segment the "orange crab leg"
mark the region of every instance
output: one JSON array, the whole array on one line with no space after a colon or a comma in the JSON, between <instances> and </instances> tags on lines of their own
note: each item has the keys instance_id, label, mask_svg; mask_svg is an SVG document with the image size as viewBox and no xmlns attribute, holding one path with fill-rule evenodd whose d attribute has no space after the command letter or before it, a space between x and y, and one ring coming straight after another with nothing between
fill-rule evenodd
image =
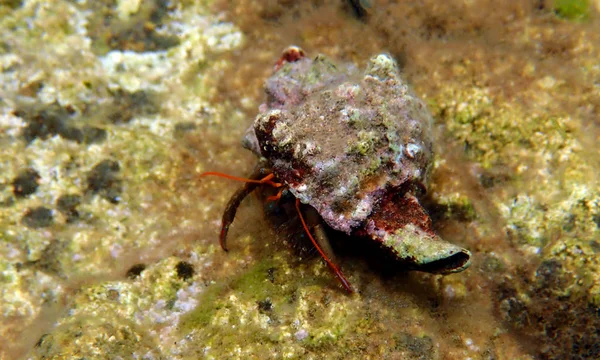
<instances>
[{"instance_id":1,"label":"orange crab leg","mask_svg":"<svg viewBox=\"0 0 600 360\"><path fill-rule=\"evenodd\" d=\"M266 184L277 188L282 186L282 184L271 181L274 177L274 174L272 173L259 180L252 179L248 178L237 177L232 175L227 174L218 172L214 172L208 171L210 172L205 172L199 175L199 177L212 176L216 176L226 178L232 180L249 183L262 184Z\"/></svg>"},{"instance_id":2,"label":"orange crab leg","mask_svg":"<svg viewBox=\"0 0 600 360\"><path fill-rule=\"evenodd\" d=\"M242 178L219 172L205 172L199 175L200 177L209 176L217 176L237 181L244 182L244 186L237 190L228 202L222 218L222 223L219 238L219 243L224 251L228 251L226 245L226 239L229 228L233 222L237 209L244 198L254 190L257 186L265 184L278 188L283 184L270 181L276 176L272 173L269 174L259 179L260 171L255 171L252 176L252 178Z\"/></svg>"},{"instance_id":3,"label":"orange crab leg","mask_svg":"<svg viewBox=\"0 0 600 360\"><path fill-rule=\"evenodd\" d=\"M300 200L296 198L296 207L298 214L303 226L305 231L309 237L311 241L319 253L321 255L328 265L333 271L344 287L349 293L354 292L349 282L345 277L341 271L329 258L320 247L312 236L308 227L300 210Z\"/></svg>"},{"instance_id":4,"label":"orange crab leg","mask_svg":"<svg viewBox=\"0 0 600 360\"><path fill-rule=\"evenodd\" d=\"M278 201L281 197L284 190L284 188L281 188L276 195L267 197L266 200L269 201Z\"/></svg>"}]
</instances>

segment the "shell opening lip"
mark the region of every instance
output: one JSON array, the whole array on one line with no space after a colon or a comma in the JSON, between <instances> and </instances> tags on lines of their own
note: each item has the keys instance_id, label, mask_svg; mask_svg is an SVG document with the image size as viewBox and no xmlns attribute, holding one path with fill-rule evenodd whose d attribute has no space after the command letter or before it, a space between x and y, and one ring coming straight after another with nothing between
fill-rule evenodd
<instances>
[{"instance_id":1,"label":"shell opening lip","mask_svg":"<svg viewBox=\"0 0 600 360\"><path fill-rule=\"evenodd\" d=\"M460 272L466 269L470 266L470 261L471 255L468 250L463 249L456 253L446 257L436 260L430 262L419 266L419 270L426 272L442 274L446 274Z\"/></svg>"}]
</instances>

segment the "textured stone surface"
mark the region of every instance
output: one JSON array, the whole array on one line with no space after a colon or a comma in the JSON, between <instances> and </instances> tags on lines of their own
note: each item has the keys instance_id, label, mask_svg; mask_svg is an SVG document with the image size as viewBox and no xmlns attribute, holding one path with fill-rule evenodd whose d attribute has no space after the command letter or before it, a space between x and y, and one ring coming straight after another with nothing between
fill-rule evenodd
<instances>
[{"instance_id":1,"label":"textured stone surface","mask_svg":"<svg viewBox=\"0 0 600 360\"><path fill-rule=\"evenodd\" d=\"M302 2L233 0L213 3L206 1L48 1L26 0L0 3L0 210L0 357L129 358L339 358L476 359L599 358L600 292L600 207L598 130L600 34L597 1L592 1L584 19L568 20L544 2L451 1L375 2L360 21L354 17L351 6L337 1ZM433 112L435 154L426 206L442 238L473 250L473 265L464 273L443 277L420 273L402 274L370 244L334 242L342 268L359 293L348 297L320 260L288 247L303 233L293 226L272 231L253 198L243 204L230 234L231 252L223 253L216 242L221 212L236 184L211 179L199 181L195 175L211 169L244 176L256 161L238 143L257 112L264 80L272 73L274 59L290 44L363 66L372 54L388 51L400 62L406 79ZM89 176L103 160L120 165L99 183L117 185L119 198L90 188ZM22 218L33 209L47 209L45 227L27 226ZM29 168L38 174L20 190L15 191L15 181Z\"/></svg>"}]
</instances>

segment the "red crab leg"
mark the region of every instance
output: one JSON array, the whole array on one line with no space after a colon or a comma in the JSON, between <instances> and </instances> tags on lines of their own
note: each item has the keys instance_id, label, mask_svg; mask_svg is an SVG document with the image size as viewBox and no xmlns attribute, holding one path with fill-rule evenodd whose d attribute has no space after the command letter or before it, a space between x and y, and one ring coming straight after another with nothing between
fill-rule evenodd
<instances>
[{"instance_id":1,"label":"red crab leg","mask_svg":"<svg viewBox=\"0 0 600 360\"><path fill-rule=\"evenodd\" d=\"M300 200L296 198L296 208L300 219L305 230L311 241L319 253L321 255L328 265L334 272L344 287L349 293L354 292L350 284L343 274L339 269L329 258L320 247L315 240L311 234L302 214L300 210Z\"/></svg>"},{"instance_id":2,"label":"red crab leg","mask_svg":"<svg viewBox=\"0 0 600 360\"><path fill-rule=\"evenodd\" d=\"M200 177L209 176L217 176L238 181L245 182L245 184L242 188L238 189L230 199L223 214L222 223L219 240L221 246L224 251L228 251L226 245L226 238L229 228L235 217L236 211L243 199L255 189L259 185L264 184L272 186L277 188L282 186L282 184L271 181L274 177L273 173L267 175L259 180L251 178L243 178L217 172L207 172L200 174ZM252 176L259 176L260 172L254 172Z\"/></svg>"},{"instance_id":3,"label":"red crab leg","mask_svg":"<svg viewBox=\"0 0 600 360\"><path fill-rule=\"evenodd\" d=\"M237 209L244 198L254 190L259 184L252 182L248 182L242 187L237 190L232 196L228 202L224 212L223 212L221 229L219 237L219 242L221 246L224 251L228 251L226 245L226 239L229 228L233 221L235 217Z\"/></svg>"},{"instance_id":4,"label":"red crab leg","mask_svg":"<svg viewBox=\"0 0 600 360\"><path fill-rule=\"evenodd\" d=\"M285 189L281 188L276 195L267 197L266 200L269 201L278 201L281 197L284 190Z\"/></svg>"}]
</instances>

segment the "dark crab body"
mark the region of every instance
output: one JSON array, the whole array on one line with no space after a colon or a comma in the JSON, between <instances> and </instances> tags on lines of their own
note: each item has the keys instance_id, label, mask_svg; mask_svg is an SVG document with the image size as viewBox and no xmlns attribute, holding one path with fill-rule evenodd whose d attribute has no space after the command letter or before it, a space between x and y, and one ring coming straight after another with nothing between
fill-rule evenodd
<instances>
[{"instance_id":1,"label":"dark crab body","mask_svg":"<svg viewBox=\"0 0 600 360\"><path fill-rule=\"evenodd\" d=\"M396 64L390 56L383 54L371 58L366 70L362 72L352 65L339 65L320 55L310 60L300 48L292 47L285 51L275 68L275 72L266 82L267 102L260 107L260 112L244 138L244 146L260 157L260 166L252 177L256 180L239 190L230 202L223 219L222 242L240 201L259 184L281 185L291 192L307 211L319 214L306 217L313 220L311 225L318 238L315 245L341 280L346 281L331 260L333 256L324 233L316 228L319 217L333 229L351 235L369 237L391 251L407 268L437 273L449 273L462 271L470 265L470 254L467 250L443 241L433 231L430 218L416 197L425 192L432 156L431 116L422 101L413 95L401 78ZM267 179L256 181L268 174L273 174Z\"/></svg>"}]
</instances>

